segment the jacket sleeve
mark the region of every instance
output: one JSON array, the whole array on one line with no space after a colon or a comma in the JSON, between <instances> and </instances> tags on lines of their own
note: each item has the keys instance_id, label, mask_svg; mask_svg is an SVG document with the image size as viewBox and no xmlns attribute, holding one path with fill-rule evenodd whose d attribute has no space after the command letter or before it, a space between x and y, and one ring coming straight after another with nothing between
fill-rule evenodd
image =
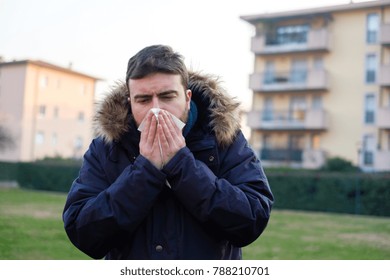
<instances>
[{"instance_id":1,"label":"jacket sleeve","mask_svg":"<svg viewBox=\"0 0 390 280\"><path fill-rule=\"evenodd\" d=\"M248 145L246 140L240 131L231 146L223 150L220 154L220 173L218 177L210 170L206 164L196 159L188 148L183 148L165 167L163 171L167 173L168 180L175 194L185 207L200 221L214 226L224 237L235 245L241 247L246 246L258 238L265 228L268 222L274 198L259 160Z\"/></svg>"},{"instance_id":2,"label":"jacket sleeve","mask_svg":"<svg viewBox=\"0 0 390 280\"><path fill-rule=\"evenodd\" d=\"M82 251L93 258L103 258L109 250L113 248L120 238L120 234L130 234L144 218L147 214L164 185L166 179L165 175L152 166L150 162L140 155L132 165L127 166L116 180L111 185L106 177L103 167L107 160L103 142L98 140L94 140L85 155L83 164L78 177L73 183L67 198L63 214L63 219L66 232L72 243Z\"/></svg>"}]
</instances>

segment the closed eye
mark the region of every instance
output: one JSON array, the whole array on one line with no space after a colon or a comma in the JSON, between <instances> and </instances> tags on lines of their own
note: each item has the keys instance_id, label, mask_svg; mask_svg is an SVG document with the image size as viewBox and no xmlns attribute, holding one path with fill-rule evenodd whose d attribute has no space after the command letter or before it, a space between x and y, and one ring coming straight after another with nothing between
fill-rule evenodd
<instances>
[{"instance_id":1,"label":"closed eye","mask_svg":"<svg viewBox=\"0 0 390 280\"><path fill-rule=\"evenodd\" d=\"M150 96L136 96L135 95L134 100L136 103L140 103L142 104L150 102L152 99L152 97Z\"/></svg>"},{"instance_id":2,"label":"closed eye","mask_svg":"<svg viewBox=\"0 0 390 280\"><path fill-rule=\"evenodd\" d=\"M158 95L159 98L165 100L170 100L176 98L178 95L179 94L175 91L166 91L168 92L163 92L159 94Z\"/></svg>"},{"instance_id":3,"label":"closed eye","mask_svg":"<svg viewBox=\"0 0 390 280\"><path fill-rule=\"evenodd\" d=\"M157 94L158 99L166 101L169 101L174 99L178 96L178 92L173 90L169 90L171 91L165 91ZM135 96L134 97L134 102L137 103L142 104L146 104L152 101L154 97L152 96L154 95L144 94L140 94Z\"/></svg>"},{"instance_id":4,"label":"closed eye","mask_svg":"<svg viewBox=\"0 0 390 280\"><path fill-rule=\"evenodd\" d=\"M160 98L164 100L169 100L174 98L176 97L172 95L169 95L165 96L161 96Z\"/></svg>"}]
</instances>

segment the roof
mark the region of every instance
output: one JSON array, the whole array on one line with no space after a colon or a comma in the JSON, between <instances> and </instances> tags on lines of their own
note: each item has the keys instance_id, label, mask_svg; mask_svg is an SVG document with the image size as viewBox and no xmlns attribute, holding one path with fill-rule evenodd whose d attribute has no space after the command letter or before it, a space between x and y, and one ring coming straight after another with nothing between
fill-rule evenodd
<instances>
[{"instance_id":1,"label":"roof","mask_svg":"<svg viewBox=\"0 0 390 280\"><path fill-rule=\"evenodd\" d=\"M385 6L390 6L390 0L379 0L377 1L368 1L356 3L351 2L348 4L335 5L316 8L304 9L288 11L279 12L271 13L266 13L251 15L240 16L241 19L253 24L257 22L278 20L294 18L305 16L312 16L337 12L348 11L378 7Z\"/></svg>"},{"instance_id":2,"label":"roof","mask_svg":"<svg viewBox=\"0 0 390 280\"><path fill-rule=\"evenodd\" d=\"M15 65L30 64L35 65L41 67L48 68L72 74L74 74L88 78L95 80L96 81L101 80L103 79L99 78L83 73L75 71L70 68L67 68L52 64L44 61L38 60L20 60L18 61L0 62L0 66Z\"/></svg>"}]
</instances>

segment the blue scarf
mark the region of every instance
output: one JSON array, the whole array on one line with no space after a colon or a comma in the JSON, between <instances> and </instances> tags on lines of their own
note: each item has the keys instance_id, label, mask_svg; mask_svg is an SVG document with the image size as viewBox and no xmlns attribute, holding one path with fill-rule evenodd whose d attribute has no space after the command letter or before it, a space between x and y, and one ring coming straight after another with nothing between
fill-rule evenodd
<instances>
[{"instance_id":1,"label":"blue scarf","mask_svg":"<svg viewBox=\"0 0 390 280\"><path fill-rule=\"evenodd\" d=\"M191 100L190 105L190 109L188 115L188 119L186 124L183 130L183 135L185 138L196 122L198 114L198 112L196 104Z\"/></svg>"}]
</instances>

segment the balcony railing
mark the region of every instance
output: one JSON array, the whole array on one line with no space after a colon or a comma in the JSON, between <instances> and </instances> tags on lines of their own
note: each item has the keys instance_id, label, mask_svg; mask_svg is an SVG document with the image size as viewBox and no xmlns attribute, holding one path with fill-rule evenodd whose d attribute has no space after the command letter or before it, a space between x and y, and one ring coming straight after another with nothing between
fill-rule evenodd
<instances>
[{"instance_id":1,"label":"balcony railing","mask_svg":"<svg viewBox=\"0 0 390 280\"><path fill-rule=\"evenodd\" d=\"M248 113L248 126L253 129L266 130L290 130L294 129L313 130L323 130L328 128L326 113L324 110L304 110L282 111L277 111L274 110L270 111L252 111Z\"/></svg>"},{"instance_id":2,"label":"balcony railing","mask_svg":"<svg viewBox=\"0 0 390 280\"><path fill-rule=\"evenodd\" d=\"M314 70L305 70L285 72L252 73L250 77L250 87L253 91L270 92L290 91L311 90L326 90L328 87L327 74L324 69L318 69Z\"/></svg>"},{"instance_id":3,"label":"balcony railing","mask_svg":"<svg viewBox=\"0 0 390 280\"><path fill-rule=\"evenodd\" d=\"M261 149L261 151L260 156L262 160L279 161L294 161L301 162L302 160L303 149L272 149L263 148L265 149Z\"/></svg>"},{"instance_id":4,"label":"balcony railing","mask_svg":"<svg viewBox=\"0 0 390 280\"><path fill-rule=\"evenodd\" d=\"M390 86L390 65L382 65L380 69L379 80L379 84L383 86Z\"/></svg>"},{"instance_id":5,"label":"balcony railing","mask_svg":"<svg viewBox=\"0 0 390 280\"><path fill-rule=\"evenodd\" d=\"M253 37L251 43L251 50L256 54L268 54L285 53L294 52L317 51L330 51L330 42L328 29L324 28L325 29L311 30L306 33L296 34L300 36L295 36L295 38L289 38L289 40L278 40L278 35L274 34L270 34L259 36Z\"/></svg>"},{"instance_id":6,"label":"balcony railing","mask_svg":"<svg viewBox=\"0 0 390 280\"><path fill-rule=\"evenodd\" d=\"M390 47L390 24L383 24L381 25L380 38L380 43L384 45L389 45Z\"/></svg>"},{"instance_id":7,"label":"balcony railing","mask_svg":"<svg viewBox=\"0 0 390 280\"><path fill-rule=\"evenodd\" d=\"M314 169L320 168L325 162L326 157L324 151L322 150L296 149L292 148L264 148L260 150L260 157L262 161L264 166L279 166L288 165L292 163L301 168Z\"/></svg>"}]
</instances>

